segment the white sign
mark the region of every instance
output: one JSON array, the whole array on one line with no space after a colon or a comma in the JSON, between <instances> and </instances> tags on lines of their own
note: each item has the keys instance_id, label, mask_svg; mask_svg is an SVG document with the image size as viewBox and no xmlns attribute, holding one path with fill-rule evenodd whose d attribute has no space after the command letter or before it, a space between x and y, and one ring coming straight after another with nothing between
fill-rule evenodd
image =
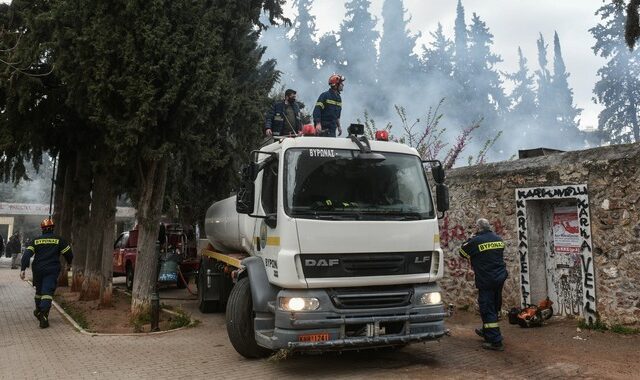
<instances>
[{"instance_id":1,"label":"white sign","mask_svg":"<svg viewBox=\"0 0 640 380\"><path fill-rule=\"evenodd\" d=\"M15 203L0 202L0 215L26 215L45 216L49 215L49 206L45 204L37 204ZM118 218L134 218L136 212L135 208L129 207L117 207L116 216Z\"/></svg>"}]
</instances>

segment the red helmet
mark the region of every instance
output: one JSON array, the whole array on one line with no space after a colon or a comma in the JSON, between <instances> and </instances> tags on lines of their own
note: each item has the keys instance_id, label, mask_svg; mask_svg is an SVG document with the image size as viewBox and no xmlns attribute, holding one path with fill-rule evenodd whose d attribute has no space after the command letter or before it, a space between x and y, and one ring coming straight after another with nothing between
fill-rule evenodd
<instances>
[{"instance_id":1,"label":"red helmet","mask_svg":"<svg viewBox=\"0 0 640 380\"><path fill-rule=\"evenodd\" d=\"M337 74L333 73L329 78L328 83L330 86L338 85L342 83L346 80L344 76Z\"/></svg>"},{"instance_id":2,"label":"red helmet","mask_svg":"<svg viewBox=\"0 0 640 380\"><path fill-rule=\"evenodd\" d=\"M303 126L301 130L302 135L307 136L311 136L315 135L316 130L312 124L307 124Z\"/></svg>"},{"instance_id":3,"label":"red helmet","mask_svg":"<svg viewBox=\"0 0 640 380\"><path fill-rule=\"evenodd\" d=\"M40 225L41 229L49 228L53 228L54 227L54 223L52 219L50 218L45 218L41 223Z\"/></svg>"}]
</instances>

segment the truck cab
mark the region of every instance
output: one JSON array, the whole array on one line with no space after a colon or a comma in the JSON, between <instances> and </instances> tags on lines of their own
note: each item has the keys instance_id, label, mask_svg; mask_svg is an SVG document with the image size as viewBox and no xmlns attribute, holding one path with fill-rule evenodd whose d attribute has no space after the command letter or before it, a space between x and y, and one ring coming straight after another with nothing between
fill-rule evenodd
<instances>
[{"instance_id":1,"label":"truck cab","mask_svg":"<svg viewBox=\"0 0 640 380\"><path fill-rule=\"evenodd\" d=\"M437 281L443 277L443 257L439 242L437 214L424 166L416 150L399 143L369 140L352 134L346 139L314 137L285 138L252 153L253 160L244 171L243 184L237 196L216 203L209 210L205 224L213 253L245 252L246 256L234 272L236 282L227 301L227 328L234 348L244 356L253 357L278 349L303 350L349 349L382 346L395 346L437 338L445 335L444 319L446 315ZM441 166L435 170L440 211L446 211L449 204ZM250 298L252 321L240 321L239 297ZM248 342L238 333L243 329L251 329L254 341Z\"/></svg>"}]
</instances>

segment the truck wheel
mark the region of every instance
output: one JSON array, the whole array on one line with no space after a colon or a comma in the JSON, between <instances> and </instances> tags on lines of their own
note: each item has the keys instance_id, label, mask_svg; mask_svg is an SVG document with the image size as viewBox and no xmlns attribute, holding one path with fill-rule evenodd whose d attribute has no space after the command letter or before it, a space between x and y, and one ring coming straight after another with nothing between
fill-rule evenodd
<instances>
[{"instance_id":1,"label":"truck wheel","mask_svg":"<svg viewBox=\"0 0 640 380\"><path fill-rule=\"evenodd\" d=\"M198 299L199 303L198 306L199 310L203 313L213 313L219 311L220 307L220 302L213 300L205 300L204 295L206 287L206 274L207 262L210 260L201 260L199 268L199 272L197 281Z\"/></svg>"},{"instance_id":2,"label":"truck wheel","mask_svg":"<svg viewBox=\"0 0 640 380\"><path fill-rule=\"evenodd\" d=\"M254 323L254 314L249 279L245 277L238 281L231 291L230 297L228 301L226 313L226 322L228 335L231 342L236 351L246 358L261 358L269 355L273 352L258 345L255 338Z\"/></svg>"},{"instance_id":3,"label":"truck wheel","mask_svg":"<svg viewBox=\"0 0 640 380\"><path fill-rule=\"evenodd\" d=\"M126 270L126 274L125 272L126 277L126 281L125 282L127 290L131 291L133 287L134 272L131 265L127 263Z\"/></svg>"}]
</instances>

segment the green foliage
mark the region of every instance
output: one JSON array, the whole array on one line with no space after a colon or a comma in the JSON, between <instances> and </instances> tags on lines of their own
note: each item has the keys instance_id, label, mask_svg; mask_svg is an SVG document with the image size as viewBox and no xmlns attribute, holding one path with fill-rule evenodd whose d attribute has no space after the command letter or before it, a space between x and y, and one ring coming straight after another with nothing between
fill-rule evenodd
<instances>
[{"instance_id":1,"label":"green foliage","mask_svg":"<svg viewBox=\"0 0 640 380\"><path fill-rule=\"evenodd\" d=\"M631 335L640 334L640 328L636 328L620 325L615 325L611 326L611 331L618 334L627 335Z\"/></svg>"},{"instance_id":2,"label":"green foliage","mask_svg":"<svg viewBox=\"0 0 640 380\"><path fill-rule=\"evenodd\" d=\"M188 326L191 324L191 316L183 310L180 308L176 308L175 311L178 315L172 315L169 320L170 320L169 328L172 329L176 329L181 327Z\"/></svg>"},{"instance_id":3,"label":"green foliage","mask_svg":"<svg viewBox=\"0 0 640 380\"><path fill-rule=\"evenodd\" d=\"M131 317L130 322L133 327L134 331L134 332L139 333L143 332L143 326L151 323L151 312L150 310L146 310L142 312L135 315Z\"/></svg>"},{"instance_id":4,"label":"green foliage","mask_svg":"<svg viewBox=\"0 0 640 380\"><path fill-rule=\"evenodd\" d=\"M580 319L578 323L578 327L582 329L586 329L591 330L602 332L606 331L609 329L607 325L599 319L596 319L595 323L590 324L585 320L584 319Z\"/></svg>"},{"instance_id":5,"label":"green foliage","mask_svg":"<svg viewBox=\"0 0 640 380\"><path fill-rule=\"evenodd\" d=\"M85 330L89 331L89 324L87 320L86 316L82 310L65 301L61 297L56 297L56 301L63 309L79 326Z\"/></svg>"}]
</instances>

